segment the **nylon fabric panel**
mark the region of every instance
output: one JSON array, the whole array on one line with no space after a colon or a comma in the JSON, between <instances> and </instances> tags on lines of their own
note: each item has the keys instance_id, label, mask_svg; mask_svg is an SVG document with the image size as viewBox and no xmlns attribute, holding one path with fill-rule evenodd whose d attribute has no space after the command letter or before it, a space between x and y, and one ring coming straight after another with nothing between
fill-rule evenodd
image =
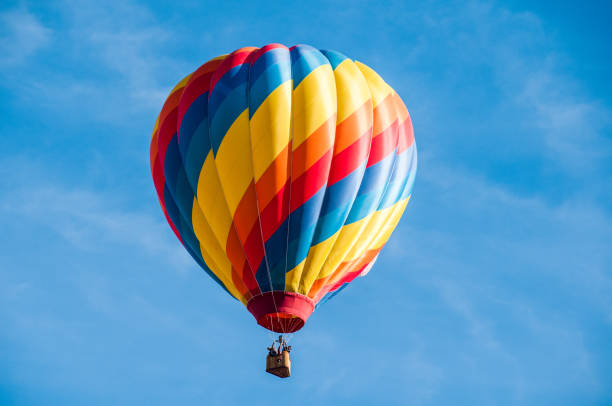
<instances>
[{"instance_id":1,"label":"nylon fabric panel","mask_svg":"<svg viewBox=\"0 0 612 406\"><path fill-rule=\"evenodd\" d=\"M263 292L274 290L284 290L284 270L286 259L287 226L283 224L289 213L290 188L288 184L290 175L291 109L292 100L291 62L289 48L274 44L259 50L254 56L250 72L255 81L249 83L249 111L251 117L249 123L251 152L259 221L259 229L253 228L251 233L259 234L264 244L264 261L258 265L256 277Z\"/></svg>"},{"instance_id":2,"label":"nylon fabric panel","mask_svg":"<svg viewBox=\"0 0 612 406\"><path fill-rule=\"evenodd\" d=\"M297 46L291 49L292 65L292 74L295 81L299 81L293 92L293 147L291 194L291 213L289 219L289 238L287 260L283 273L287 274L284 289L288 291L302 293L299 289L302 267L306 265L304 259L312 240L322 204L333 155L337 109L336 87L332 67L322 53L312 47L304 46Z\"/></svg>"},{"instance_id":3,"label":"nylon fabric panel","mask_svg":"<svg viewBox=\"0 0 612 406\"><path fill-rule=\"evenodd\" d=\"M372 119L371 103L367 83L353 62L340 54L328 51L324 55L335 61L345 59L333 69L337 106L337 117L343 117L336 123L333 152L328 181L333 183L328 184L315 226L307 241L309 247L306 259L298 258L293 263L300 263L291 272L291 284L287 289L294 289L301 293L306 294L330 252L338 235L338 231L346 218L359 187L363 175L368 154L371 137ZM345 182L340 181L345 178L350 178ZM304 252L306 247L301 247Z\"/></svg>"},{"instance_id":4,"label":"nylon fabric panel","mask_svg":"<svg viewBox=\"0 0 612 406\"><path fill-rule=\"evenodd\" d=\"M373 100L373 119L372 123L373 135L366 169L360 186L345 223L354 223L376 210L384 194L393 166L395 158L394 152L388 148L384 149L388 156L370 166L375 146L379 144L386 146L397 146L397 120L390 120L389 117L397 117L394 103L387 102L392 94L392 89L375 74L364 77ZM305 292L310 292L315 280L331 275L347 254L345 240L349 240L349 247L353 246L368 229L368 222L360 222L361 227L357 230L351 229L351 234L343 233L335 234L319 246L326 249L325 255L313 258L312 272L302 279L302 287ZM342 247L342 252L334 245L337 240L343 240L337 247ZM356 64L360 71L364 71L359 64ZM384 123L388 127L383 127ZM379 133L374 132L377 129Z\"/></svg>"}]
</instances>

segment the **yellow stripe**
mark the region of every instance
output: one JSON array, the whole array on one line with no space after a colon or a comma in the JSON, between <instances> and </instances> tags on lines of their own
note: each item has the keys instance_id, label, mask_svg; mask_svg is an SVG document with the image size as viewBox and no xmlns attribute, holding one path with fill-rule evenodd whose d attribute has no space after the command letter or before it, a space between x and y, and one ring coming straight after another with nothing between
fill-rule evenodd
<instances>
[{"instance_id":1,"label":"yellow stripe","mask_svg":"<svg viewBox=\"0 0 612 406\"><path fill-rule=\"evenodd\" d=\"M368 84L369 88L372 98L374 108L388 95L394 90L372 69L360 62L356 61L355 63L361 72Z\"/></svg>"},{"instance_id":2,"label":"yellow stripe","mask_svg":"<svg viewBox=\"0 0 612 406\"><path fill-rule=\"evenodd\" d=\"M337 95L337 122L340 123L370 99L370 93L367 82L354 62L347 58L335 68L334 73Z\"/></svg>"},{"instance_id":3,"label":"yellow stripe","mask_svg":"<svg viewBox=\"0 0 612 406\"><path fill-rule=\"evenodd\" d=\"M285 286L285 290L289 292L293 292L305 294L299 287L300 283L301 275L306 261L305 259L294 268L288 272L286 274L285 278L286 282Z\"/></svg>"},{"instance_id":4,"label":"yellow stripe","mask_svg":"<svg viewBox=\"0 0 612 406\"><path fill-rule=\"evenodd\" d=\"M212 152L210 151L202 167L198 181L197 190L197 201L205 217L207 222L215 235L220 246L225 247L232 222L218 176Z\"/></svg>"},{"instance_id":5,"label":"yellow stripe","mask_svg":"<svg viewBox=\"0 0 612 406\"><path fill-rule=\"evenodd\" d=\"M387 241L398 222L408 202L408 199L404 199L385 209L375 212L354 245L351 248L344 259L345 262L354 260L361 256L365 251L379 247Z\"/></svg>"},{"instance_id":6,"label":"yellow stripe","mask_svg":"<svg viewBox=\"0 0 612 406\"><path fill-rule=\"evenodd\" d=\"M299 287L299 293L307 295L311 287L321 270L323 265L327 260L330 253L340 234L342 229L340 229L332 236L316 245L311 247L308 253L305 266L301 276Z\"/></svg>"},{"instance_id":7,"label":"yellow stripe","mask_svg":"<svg viewBox=\"0 0 612 406\"><path fill-rule=\"evenodd\" d=\"M192 210L192 223L194 232L200 243L201 251L203 259L216 276L220 279L225 286L232 295L246 305L246 300L242 295L235 285L232 279L232 267L224 251L219 244L213 232L201 211L198 201L194 198Z\"/></svg>"},{"instance_id":8,"label":"yellow stripe","mask_svg":"<svg viewBox=\"0 0 612 406\"><path fill-rule=\"evenodd\" d=\"M293 140L292 149L294 150L302 143L318 128L334 114L337 112L336 97L336 91L333 72L330 65L325 64L315 69L307 76L302 81L293 92Z\"/></svg>"},{"instance_id":9,"label":"yellow stripe","mask_svg":"<svg viewBox=\"0 0 612 406\"><path fill-rule=\"evenodd\" d=\"M308 286L308 292L315 280L331 275L340 265L346 257L351 248L362 234L368 223L375 214L375 211L359 221L345 225L339 230L339 235L337 240L328 255L324 264L319 268L319 272L311 278L310 284Z\"/></svg>"},{"instance_id":10,"label":"yellow stripe","mask_svg":"<svg viewBox=\"0 0 612 406\"><path fill-rule=\"evenodd\" d=\"M237 207L253 177L253 170L251 154L249 128L248 109L245 109L233 123L225 135L221 143L215 159L214 159L223 193L226 199L230 214L233 217Z\"/></svg>"},{"instance_id":11,"label":"yellow stripe","mask_svg":"<svg viewBox=\"0 0 612 406\"><path fill-rule=\"evenodd\" d=\"M290 140L291 124L291 95L292 83L290 80L283 83L272 92L259 107L250 120L250 132L253 162L253 169L255 181L259 179L270 165L285 148Z\"/></svg>"},{"instance_id":12,"label":"yellow stripe","mask_svg":"<svg viewBox=\"0 0 612 406\"><path fill-rule=\"evenodd\" d=\"M188 75L182 79L181 80L181 81L177 83L171 91L170 94L174 93L174 92L180 88L185 87L192 74L190 74Z\"/></svg>"},{"instance_id":13,"label":"yellow stripe","mask_svg":"<svg viewBox=\"0 0 612 406\"><path fill-rule=\"evenodd\" d=\"M349 262L357 259L367 251L379 249L387 242L398 224L410 198L407 198L384 210L376 213L387 212L383 215L379 216L379 220L373 220L362 234L364 238L360 238L349 254L343 262ZM330 277L328 276L334 275L323 284L326 285L333 284L342 279L347 273L355 271L355 269L346 268L346 272L335 274L320 275L317 279ZM375 230L376 225L373 222L377 222L380 227L379 233L373 232L370 233L368 230Z\"/></svg>"}]
</instances>

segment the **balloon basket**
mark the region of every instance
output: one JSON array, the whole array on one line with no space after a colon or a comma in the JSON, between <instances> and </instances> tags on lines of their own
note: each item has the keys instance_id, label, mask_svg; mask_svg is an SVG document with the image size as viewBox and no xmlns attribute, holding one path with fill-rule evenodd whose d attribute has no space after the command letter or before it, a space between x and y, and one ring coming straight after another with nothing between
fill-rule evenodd
<instances>
[{"instance_id":1,"label":"balloon basket","mask_svg":"<svg viewBox=\"0 0 612 406\"><path fill-rule=\"evenodd\" d=\"M273 355L268 354L266 358L266 372L272 374L281 378L286 378L291 376L291 366L290 355L288 351L283 351L281 354Z\"/></svg>"}]
</instances>

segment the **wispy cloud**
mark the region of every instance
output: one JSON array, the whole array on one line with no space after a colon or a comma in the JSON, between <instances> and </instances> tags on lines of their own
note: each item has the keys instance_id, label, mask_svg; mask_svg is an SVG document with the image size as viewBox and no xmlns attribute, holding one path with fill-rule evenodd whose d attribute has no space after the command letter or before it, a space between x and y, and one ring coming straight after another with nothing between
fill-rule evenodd
<instances>
[{"instance_id":1,"label":"wispy cloud","mask_svg":"<svg viewBox=\"0 0 612 406\"><path fill-rule=\"evenodd\" d=\"M71 120L82 119L107 122L116 124L133 123L135 115L144 113L151 117L159 109L168 91L180 77L180 62L170 57L173 34L162 27L155 16L146 7L131 1L110 5L92 1L57 3L55 11L62 29L53 39L44 27L36 24L36 16L21 11L20 17L27 22L13 22L15 34L6 40L6 47L21 58L45 44L53 47L53 58L37 63L32 62L20 70L11 69L10 75L15 79L3 85L14 91L19 101L26 105L34 105L49 111L73 111L79 114L62 115L62 119ZM15 36L26 39L33 45L24 46L14 40Z\"/></svg>"},{"instance_id":2,"label":"wispy cloud","mask_svg":"<svg viewBox=\"0 0 612 406\"><path fill-rule=\"evenodd\" d=\"M0 56L0 67L14 67L26 62L29 57L33 55L40 49L49 44L53 32L47 27L45 27L37 17L32 14L24 7L21 7L0 13Z\"/></svg>"},{"instance_id":3,"label":"wispy cloud","mask_svg":"<svg viewBox=\"0 0 612 406\"><path fill-rule=\"evenodd\" d=\"M184 270L192 265L193 261L185 251L169 232L162 215L156 212L149 212L154 204L146 204L141 208L126 208L125 203L113 195L93 189L71 186L50 177L36 165L30 163L33 159L21 158L3 160L3 170L0 172L5 179L0 185L0 213L8 218L22 217L35 227L44 227L51 230L71 244L74 248L86 252L102 252L110 245L129 246L134 247L173 265L177 270Z\"/></svg>"}]
</instances>

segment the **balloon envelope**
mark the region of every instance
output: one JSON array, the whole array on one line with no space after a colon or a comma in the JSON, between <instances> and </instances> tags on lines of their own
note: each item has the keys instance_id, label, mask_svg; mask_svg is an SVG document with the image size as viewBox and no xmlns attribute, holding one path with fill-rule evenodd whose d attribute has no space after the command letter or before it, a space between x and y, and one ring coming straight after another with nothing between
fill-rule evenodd
<instances>
[{"instance_id":1,"label":"balloon envelope","mask_svg":"<svg viewBox=\"0 0 612 406\"><path fill-rule=\"evenodd\" d=\"M150 150L153 179L163 211L172 229L194 260L231 295L243 303L261 325L275 332L294 332L302 327L318 303L328 299L358 276L368 272L396 226L409 200L416 170L416 150L409 113L397 93L372 69L337 52L321 50L305 45L288 48L278 43L258 48L243 48L209 61L181 81L170 93L155 124Z\"/></svg>"}]
</instances>

